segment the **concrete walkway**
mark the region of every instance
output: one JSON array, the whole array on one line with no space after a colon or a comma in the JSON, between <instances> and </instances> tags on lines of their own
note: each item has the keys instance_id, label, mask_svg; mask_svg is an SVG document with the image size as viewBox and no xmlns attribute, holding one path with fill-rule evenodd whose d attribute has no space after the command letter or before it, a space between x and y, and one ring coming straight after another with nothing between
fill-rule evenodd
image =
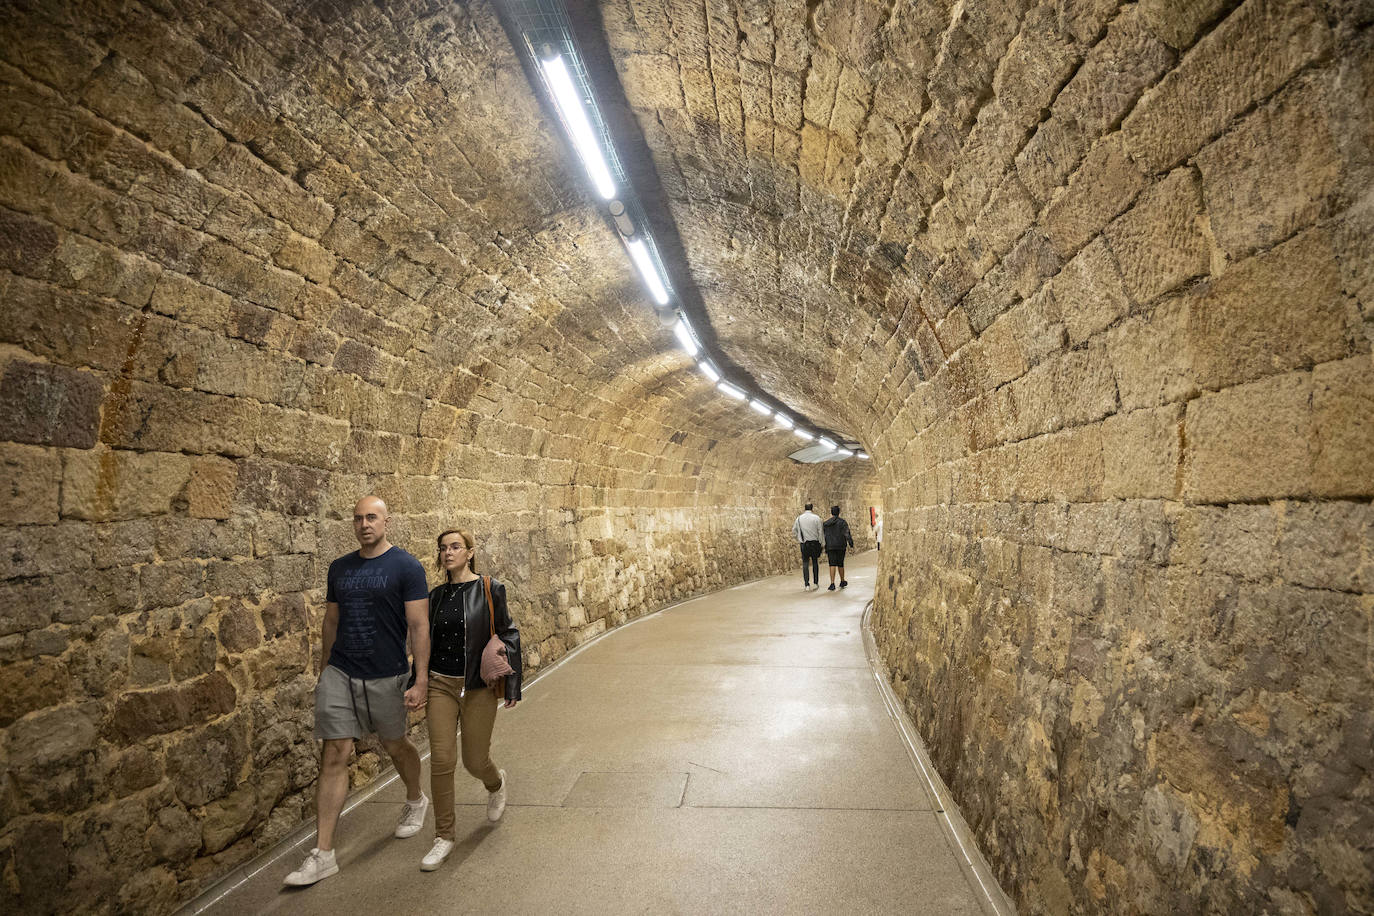
<instances>
[{"instance_id":1,"label":"concrete walkway","mask_svg":"<svg viewBox=\"0 0 1374 916\"><path fill-rule=\"evenodd\" d=\"M339 832L340 873L309 889L282 889L281 881L314 842L310 837L220 898L206 912L319 914L576 913L982 913L977 887L966 878L865 661L860 618L873 589L876 553L852 558L848 590L803 592L799 575L774 577L689 601L609 634L531 684L522 704L498 715L492 758L510 774L510 804L500 825L487 825L484 788L459 768L458 848L438 872L421 873L418 862L433 842L432 821L414 839L391 837L404 791L397 780L346 815Z\"/></svg>"}]
</instances>

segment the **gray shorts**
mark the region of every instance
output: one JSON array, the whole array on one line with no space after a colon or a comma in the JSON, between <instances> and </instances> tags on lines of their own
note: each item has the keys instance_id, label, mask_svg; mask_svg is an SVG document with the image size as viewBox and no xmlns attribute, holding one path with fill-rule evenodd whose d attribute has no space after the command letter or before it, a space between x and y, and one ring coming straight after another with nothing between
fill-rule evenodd
<instances>
[{"instance_id":1,"label":"gray shorts","mask_svg":"<svg viewBox=\"0 0 1374 916\"><path fill-rule=\"evenodd\" d=\"M318 740L360 738L373 732L384 740L396 740L405 736L407 731L407 716L403 700L409 673L368 680L353 678L337 667L326 666L315 688L315 720L314 737Z\"/></svg>"}]
</instances>

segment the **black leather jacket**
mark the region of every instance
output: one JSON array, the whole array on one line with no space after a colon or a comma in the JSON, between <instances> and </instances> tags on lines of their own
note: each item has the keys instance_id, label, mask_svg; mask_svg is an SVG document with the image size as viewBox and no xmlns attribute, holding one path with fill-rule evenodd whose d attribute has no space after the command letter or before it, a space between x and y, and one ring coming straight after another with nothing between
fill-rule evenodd
<instances>
[{"instance_id":1,"label":"black leather jacket","mask_svg":"<svg viewBox=\"0 0 1374 916\"><path fill-rule=\"evenodd\" d=\"M465 689L470 691L488 687L480 676L481 655L490 638L486 598L482 583L478 581L464 591L463 598L465 674ZM509 701L521 699L521 687L523 670L519 632L508 612L505 585L492 578L491 583L492 600L495 606L495 633L507 646L507 660L514 673L505 677L504 698ZM431 638L433 634L433 613L447 584L443 584L432 590L429 596Z\"/></svg>"}]
</instances>

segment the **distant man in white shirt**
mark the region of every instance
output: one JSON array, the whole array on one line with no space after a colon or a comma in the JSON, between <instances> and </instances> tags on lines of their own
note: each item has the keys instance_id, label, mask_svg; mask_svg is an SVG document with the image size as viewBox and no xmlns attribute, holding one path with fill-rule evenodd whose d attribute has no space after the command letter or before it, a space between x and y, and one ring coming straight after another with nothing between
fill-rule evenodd
<instances>
[{"instance_id":1,"label":"distant man in white shirt","mask_svg":"<svg viewBox=\"0 0 1374 916\"><path fill-rule=\"evenodd\" d=\"M819 588L819 571L818 560L822 552L822 520L812 511L813 503L807 503L804 510L794 522L793 532L800 546L804 580L804 590L811 590L814 577L815 588Z\"/></svg>"},{"instance_id":2,"label":"distant man in white shirt","mask_svg":"<svg viewBox=\"0 0 1374 916\"><path fill-rule=\"evenodd\" d=\"M874 531L875 540L877 545L877 548L880 552L883 536L883 520L882 516L879 516L876 523Z\"/></svg>"}]
</instances>

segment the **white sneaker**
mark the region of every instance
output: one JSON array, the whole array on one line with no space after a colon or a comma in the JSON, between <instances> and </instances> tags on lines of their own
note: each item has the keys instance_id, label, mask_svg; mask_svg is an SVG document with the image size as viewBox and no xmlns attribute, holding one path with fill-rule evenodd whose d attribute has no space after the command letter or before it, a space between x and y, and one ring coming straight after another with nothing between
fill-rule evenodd
<instances>
[{"instance_id":1,"label":"white sneaker","mask_svg":"<svg viewBox=\"0 0 1374 916\"><path fill-rule=\"evenodd\" d=\"M501 819L507 802L507 776L505 770L499 770L502 781L501 786L497 791L489 793L487 809L487 816L489 821L495 823Z\"/></svg>"},{"instance_id":2,"label":"white sneaker","mask_svg":"<svg viewBox=\"0 0 1374 916\"><path fill-rule=\"evenodd\" d=\"M338 873L339 869L335 857L335 850L323 851L317 848L313 848L302 864L300 868L286 876L284 884L290 886L308 886Z\"/></svg>"},{"instance_id":3,"label":"white sneaker","mask_svg":"<svg viewBox=\"0 0 1374 916\"><path fill-rule=\"evenodd\" d=\"M455 841L442 838L436 838L433 847L422 859L420 867L422 871L436 871L456 846Z\"/></svg>"},{"instance_id":4,"label":"white sneaker","mask_svg":"<svg viewBox=\"0 0 1374 916\"><path fill-rule=\"evenodd\" d=\"M421 798L418 804L413 804L408 801L404 803L401 819L393 834L398 838L407 838L415 835L421 830L429 805L429 799L422 793Z\"/></svg>"}]
</instances>

